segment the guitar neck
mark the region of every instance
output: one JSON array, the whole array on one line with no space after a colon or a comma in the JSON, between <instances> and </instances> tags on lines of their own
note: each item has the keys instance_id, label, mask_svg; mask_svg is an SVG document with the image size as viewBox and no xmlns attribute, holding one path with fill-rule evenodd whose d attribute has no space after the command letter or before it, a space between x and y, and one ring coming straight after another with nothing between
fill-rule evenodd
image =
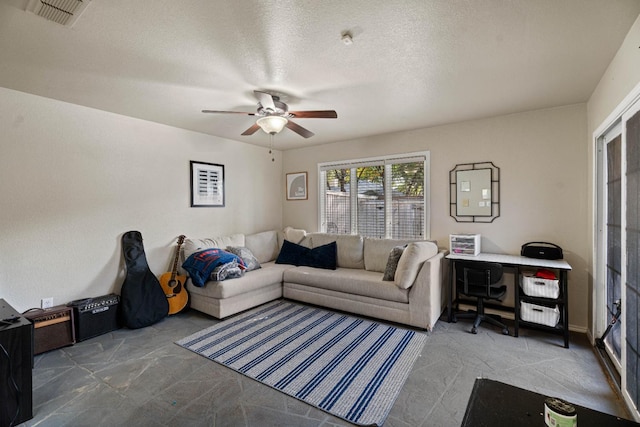
<instances>
[{"instance_id":1,"label":"guitar neck","mask_svg":"<svg viewBox=\"0 0 640 427\"><path fill-rule=\"evenodd\" d=\"M171 281L174 281L177 274L177 265L178 261L179 247L176 252L176 256L174 260L173 266L171 272Z\"/></svg>"},{"instance_id":2,"label":"guitar neck","mask_svg":"<svg viewBox=\"0 0 640 427\"><path fill-rule=\"evenodd\" d=\"M178 262L179 258L180 248L183 243L185 237L186 236L183 235L179 236L176 251L172 268L171 273L171 281L174 281L177 274L177 270Z\"/></svg>"}]
</instances>

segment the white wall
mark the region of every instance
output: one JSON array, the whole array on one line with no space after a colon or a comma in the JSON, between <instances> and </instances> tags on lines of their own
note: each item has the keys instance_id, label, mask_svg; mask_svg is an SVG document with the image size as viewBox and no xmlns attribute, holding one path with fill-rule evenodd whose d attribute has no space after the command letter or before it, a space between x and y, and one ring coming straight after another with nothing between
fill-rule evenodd
<instances>
[{"instance_id":1,"label":"white wall","mask_svg":"<svg viewBox=\"0 0 640 427\"><path fill-rule=\"evenodd\" d=\"M252 232L281 227L283 185L280 153L276 152L275 164L265 149L239 142L227 140L0 88L0 296L20 311L39 306L41 297L52 297L57 305L75 299L96 296L119 290L124 277L120 238L125 231L137 230L142 233L147 257L151 270L158 275L170 269L177 236L205 237L237 232ZM226 176L226 208L190 208L189 164L190 160L224 164Z\"/></svg>"},{"instance_id":2,"label":"white wall","mask_svg":"<svg viewBox=\"0 0 640 427\"><path fill-rule=\"evenodd\" d=\"M570 322L573 328L584 331L587 326L587 261L590 251L586 230L588 221L587 148L584 143L587 138L586 104L569 106L529 112L366 138L316 147L310 147L283 152L284 172L309 171L309 199L305 201L285 201L283 224L313 230L317 229L317 163L331 160L348 159L427 150L431 152L431 238L438 240L440 246L448 248L449 233L480 233L482 237L482 248L484 252L519 253L522 243L534 240L550 241L560 245L565 252L565 259L574 267L569 276ZM459 224L449 216L449 171L459 163L479 162L492 161L501 170L501 216L490 224Z\"/></svg>"},{"instance_id":3,"label":"white wall","mask_svg":"<svg viewBox=\"0 0 640 427\"><path fill-rule=\"evenodd\" d=\"M587 104L590 148L593 144L592 134L632 90L640 81L640 15L635 22L593 93Z\"/></svg>"}]
</instances>

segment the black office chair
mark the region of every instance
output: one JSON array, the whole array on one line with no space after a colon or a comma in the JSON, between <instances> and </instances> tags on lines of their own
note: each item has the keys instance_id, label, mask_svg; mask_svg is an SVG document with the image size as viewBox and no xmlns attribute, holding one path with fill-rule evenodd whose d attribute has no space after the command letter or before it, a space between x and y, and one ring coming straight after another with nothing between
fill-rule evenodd
<instances>
[{"instance_id":1,"label":"black office chair","mask_svg":"<svg viewBox=\"0 0 640 427\"><path fill-rule=\"evenodd\" d=\"M505 295L507 287L498 283L502 280L503 272L502 265L497 263L468 261L456 261L455 265L456 269L456 285L457 293L477 298L477 308L476 312L460 314L454 314L454 322L459 318L473 318L474 322L471 331L473 334L477 334L477 328L481 322L486 321L494 325L502 328L502 333L509 336L509 331L506 325L501 322L500 316L485 314L484 309L484 300L500 300Z\"/></svg>"}]
</instances>

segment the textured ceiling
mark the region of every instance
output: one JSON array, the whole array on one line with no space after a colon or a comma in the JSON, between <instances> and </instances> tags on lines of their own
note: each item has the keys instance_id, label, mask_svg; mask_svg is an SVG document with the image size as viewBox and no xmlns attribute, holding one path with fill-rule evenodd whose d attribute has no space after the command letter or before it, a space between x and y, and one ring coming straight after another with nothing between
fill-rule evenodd
<instances>
[{"instance_id":1,"label":"textured ceiling","mask_svg":"<svg viewBox=\"0 0 640 427\"><path fill-rule=\"evenodd\" d=\"M93 0L72 28L59 25L24 11L27 0L0 0L0 86L116 113L258 145L268 146L268 136L260 131L251 136L239 135L255 121L251 116L202 114L202 109L256 112L256 100L251 92L256 89L280 93L292 110L336 109L339 119L295 119L317 135L306 140L287 129L275 137L275 148L287 149L466 120L587 101L640 11L639 0L271 0ZM345 30L353 34L353 44L348 46L340 41Z\"/></svg>"}]
</instances>

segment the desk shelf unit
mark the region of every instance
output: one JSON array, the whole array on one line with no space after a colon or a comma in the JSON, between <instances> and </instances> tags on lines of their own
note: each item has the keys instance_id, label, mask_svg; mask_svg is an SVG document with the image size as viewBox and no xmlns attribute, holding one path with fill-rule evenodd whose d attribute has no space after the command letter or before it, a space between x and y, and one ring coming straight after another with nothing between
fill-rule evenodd
<instances>
[{"instance_id":1,"label":"desk shelf unit","mask_svg":"<svg viewBox=\"0 0 640 427\"><path fill-rule=\"evenodd\" d=\"M562 335L565 348L569 348L568 279L568 272L572 268L565 260L545 260L512 255L481 253L476 256L471 256L451 253L445 257L449 260L449 286L447 312L448 323L453 320L453 306L459 302L453 300L456 295L454 276L454 266L456 261L460 260L464 261L493 262L499 263L505 268L514 269L514 336L518 337L520 327L535 329ZM548 269L558 272L559 284L559 298L544 298L525 295L520 286L520 277L524 269L530 270L540 268ZM552 327L537 323L522 320L520 302L525 302L540 305L557 305L560 312L559 322L556 326ZM503 309L510 310L505 307Z\"/></svg>"},{"instance_id":2,"label":"desk shelf unit","mask_svg":"<svg viewBox=\"0 0 640 427\"><path fill-rule=\"evenodd\" d=\"M563 269L544 267L558 272L559 284L559 296L556 298L548 298L526 295L521 285L520 278L522 274L522 269L518 266L515 287L515 317L514 336L518 337L519 330L520 326L545 331L562 335L564 339L564 347L569 348L568 300L567 277L567 270ZM521 305L522 302L548 307L557 306L560 313L558 324L554 326L548 326L540 323L522 320Z\"/></svg>"}]
</instances>

